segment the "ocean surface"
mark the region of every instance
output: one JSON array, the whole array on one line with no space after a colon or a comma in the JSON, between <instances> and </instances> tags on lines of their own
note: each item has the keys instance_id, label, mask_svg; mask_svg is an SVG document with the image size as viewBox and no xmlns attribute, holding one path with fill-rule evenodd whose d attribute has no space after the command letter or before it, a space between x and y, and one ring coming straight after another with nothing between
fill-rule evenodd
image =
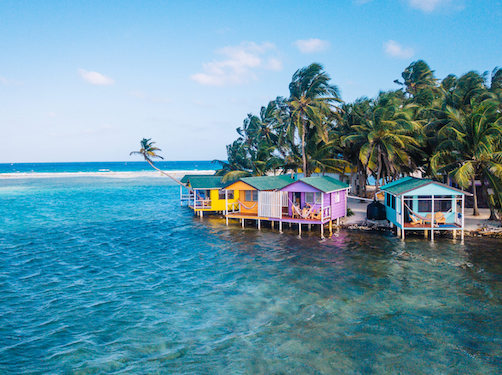
<instances>
[{"instance_id":1,"label":"ocean surface","mask_svg":"<svg viewBox=\"0 0 502 375\"><path fill-rule=\"evenodd\" d=\"M152 171L151 165L143 161L129 161L127 162L76 162L54 163L0 163L0 173L76 173L81 172L85 173L94 172L135 172ZM161 161L155 162L155 165L162 170L176 170L180 171L199 170L211 170L220 169L220 164L207 161Z\"/></svg>"},{"instance_id":2,"label":"ocean surface","mask_svg":"<svg viewBox=\"0 0 502 375\"><path fill-rule=\"evenodd\" d=\"M410 235L405 243L390 234L341 231L321 242L316 232L298 239L295 229L281 234L269 228L258 230L235 223L227 227L220 217L195 218L187 207L179 207L177 187L167 178L69 178L0 179L0 374L414 374L500 374L502 363L502 241L467 237L464 244L440 237L434 243Z\"/></svg>"}]
</instances>

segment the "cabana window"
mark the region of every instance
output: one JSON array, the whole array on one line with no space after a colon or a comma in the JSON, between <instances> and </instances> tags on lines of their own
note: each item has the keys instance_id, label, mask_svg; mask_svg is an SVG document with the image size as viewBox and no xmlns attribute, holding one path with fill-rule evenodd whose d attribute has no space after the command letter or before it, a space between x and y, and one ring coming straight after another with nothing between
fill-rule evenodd
<instances>
[{"instance_id":1,"label":"cabana window","mask_svg":"<svg viewBox=\"0 0 502 375\"><path fill-rule=\"evenodd\" d=\"M422 195L418 196L418 211L421 212L432 212L432 197L430 196L425 196Z\"/></svg>"},{"instance_id":2,"label":"cabana window","mask_svg":"<svg viewBox=\"0 0 502 375\"><path fill-rule=\"evenodd\" d=\"M245 200L249 202L254 202L258 201L258 191L254 190L246 190L245 193Z\"/></svg>"},{"instance_id":3,"label":"cabana window","mask_svg":"<svg viewBox=\"0 0 502 375\"><path fill-rule=\"evenodd\" d=\"M227 197L230 200L234 199L234 191L232 190L228 190ZM219 190L219 198L220 200L224 200L225 198L225 190Z\"/></svg>"},{"instance_id":4,"label":"cabana window","mask_svg":"<svg viewBox=\"0 0 502 375\"><path fill-rule=\"evenodd\" d=\"M314 203L320 204L321 202L321 193L317 192L306 192L305 195L305 199L306 203L307 203L316 204Z\"/></svg>"},{"instance_id":5,"label":"cabana window","mask_svg":"<svg viewBox=\"0 0 502 375\"><path fill-rule=\"evenodd\" d=\"M439 196L435 196L434 209L435 212L447 212L451 210L452 206L452 198L451 196L441 195L437 195Z\"/></svg>"}]
</instances>

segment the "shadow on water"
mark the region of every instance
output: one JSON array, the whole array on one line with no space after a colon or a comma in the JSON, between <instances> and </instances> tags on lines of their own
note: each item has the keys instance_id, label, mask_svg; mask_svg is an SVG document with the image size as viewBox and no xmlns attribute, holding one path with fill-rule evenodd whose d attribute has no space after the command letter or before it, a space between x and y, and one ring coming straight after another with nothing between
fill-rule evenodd
<instances>
[{"instance_id":1,"label":"shadow on water","mask_svg":"<svg viewBox=\"0 0 502 375\"><path fill-rule=\"evenodd\" d=\"M195 218L188 209L179 207L177 188L161 179L126 180L69 179L8 182L8 188L0 192L0 373L56 373L67 372L100 373L313 373L496 373L501 363L501 241L467 238L463 244L439 237L434 243L412 236L405 243L390 234L337 231L333 237L320 241L317 232L305 232L301 239L293 229L282 234L270 228L242 228L237 224L226 225L219 217Z\"/></svg>"}]
</instances>

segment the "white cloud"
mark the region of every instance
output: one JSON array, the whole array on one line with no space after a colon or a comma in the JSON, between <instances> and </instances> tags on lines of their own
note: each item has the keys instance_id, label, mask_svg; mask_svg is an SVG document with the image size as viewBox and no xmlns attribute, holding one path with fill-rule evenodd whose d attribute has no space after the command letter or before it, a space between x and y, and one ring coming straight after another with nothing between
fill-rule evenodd
<instances>
[{"instance_id":1,"label":"white cloud","mask_svg":"<svg viewBox=\"0 0 502 375\"><path fill-rule=\"evenodd\" d=\"M311 53L320 52L325 50L329 48L330 44L328 41L319 39L317 38L309 38L311 39L299 40L295 41L294 44L299 50L300 52L305 53Z\"/></svg>"},{"instance_id":2,"label":"white cloud","mask_svg":"<svg viewBox=\"0 0 502 375\"><path fill-rule=\"evenodd\" d=\"M452 0L408 0L409 4L412 8L418 9L428 13L432 12L440 7L442 7L448 5L452 3Z\"/></svg>"},{"instance_id":3,"label":"white cloud","mask_svg":"<svg viewBox=\"0 0 502 375\"><path fill-rule=\"evenodd\" d=\"M383 46L385 53L390 56L403 59L407 59L411 58L414 54L414 50L410 47L405 47L393 40L386 41Z\"/></svg>"},{"instance_id":4,"label":"white cloud","mask_svg":"<svg viewBox=\"0 0 502 375\"><path fill-rule=\"evenodd\" d=\"M114 84L114 80L100 73L93 71L89 71L82 69L78 69L78 72L82 79L89 83L93 85L110 85Z\"/></svg>"},{"instance_id":5,"label":"white cloud","mask_svg":"<svg viewBox=\"0 0 502 375\"><path fill-rule=\"evenodd\" d=\"M266 64L266 68L273 71L281 71L283 67L282 63L283 62L276 58L269 58Z\"/></svg>"},{"instance_id":6,"label":"white cloud","mask_svg":"<svg viewBox=\"0 0 502 375\"><path fill-rule=\"evenodd\" d=\"M256 78L255 71L261 69L278 71L282 69L282 63L277 57L271 56L275 50L275 45L271 43L267 42L259 44L252 42L244 42L237 46L228 46L215 51L224 58L203 64L203 71L192 75L191 79L203 85L222 86L228 84L240 84Z\"/></svg>"},{"instance_id":7,"label":"white cloud","mask_svg":"<svg viewBox=\"0 0 502 375\"><path fill-rule=\"evenodd\" d=\"M21 82L9 79L3 76L0 76L0 84L7 86L21 86L22 84Z\"/></svg>"}]
</instances>

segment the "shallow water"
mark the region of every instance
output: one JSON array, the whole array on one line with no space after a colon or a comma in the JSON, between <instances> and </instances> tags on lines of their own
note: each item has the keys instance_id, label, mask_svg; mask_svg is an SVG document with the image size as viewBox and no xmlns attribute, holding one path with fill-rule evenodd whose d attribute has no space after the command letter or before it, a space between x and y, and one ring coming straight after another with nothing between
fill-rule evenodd
<instances>
[{"instance_id":1,"label":"shallow water","mask_svg":"<svg viewBox=\"0 0 502 375\"><path fill-rule=\"evenodd\" d=\"M293 231L281 235L271 230L241 229L237 223L227 227L220 218L194 218L187 208L179 208L177 187L162 179L130 179L80 178L0 181L0 373L180 373L185 374L276 373L322 374L335 373L426 373L499 373L502 362L502 241L467 238L464 244L441 238L434 243L411 237L404 243L391 235L342 231L322 242L315 233L299 239Z\"/></svg>"}]
</instances>

